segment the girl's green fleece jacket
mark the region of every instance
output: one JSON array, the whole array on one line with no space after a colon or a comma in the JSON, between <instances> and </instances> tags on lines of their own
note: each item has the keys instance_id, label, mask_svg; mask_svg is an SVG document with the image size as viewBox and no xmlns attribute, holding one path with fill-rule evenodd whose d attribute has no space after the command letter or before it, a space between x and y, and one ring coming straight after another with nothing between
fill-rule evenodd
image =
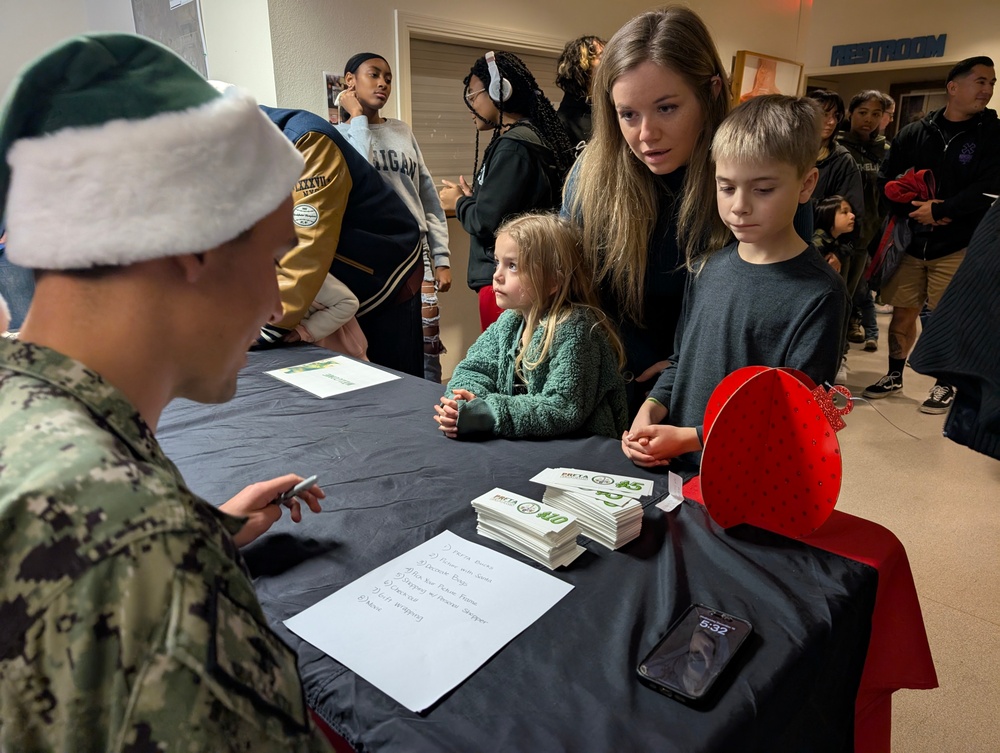
<instances>
[{"instance_id":1,"label":"girl's green fleece jacket","mask_svg":"<svg viewBox=\"0 0 1000 753\"><path fill-rule=\"evenodd\" d=\"M580 307L558 326L547 359L533 370L524 370L525 385L519 385L514 366L524 325L522 314L508 310L478 338L454 372L448 386L449 394L456 389L465 389L477 396L475 400L459 403L458 432L460 436L476 432L489 432L502 437L552 437L571 433L620 437L628 425L625 386L614 351L591 310ZM528 347L528 354L538 353L544 331L541 324L533 334Z\"/></svg>"}]
</instances>

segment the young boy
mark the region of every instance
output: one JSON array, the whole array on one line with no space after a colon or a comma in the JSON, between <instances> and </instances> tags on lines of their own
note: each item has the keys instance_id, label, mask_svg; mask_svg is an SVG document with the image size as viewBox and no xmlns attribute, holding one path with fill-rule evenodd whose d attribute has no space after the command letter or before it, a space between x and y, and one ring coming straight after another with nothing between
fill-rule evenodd
<instances>
[{"instance_id":1,"label":"young boy","mask_svg":"<svg viewBox=\"0 0 1000 753\"><path fill-rule=\"evenodd\" d=\"M688 260L692 270L675 339L674 354L622 440L623 452L639 466L665 465L677 456L702 450L702 422L708 399L722 378L747 365L784 366L801 370L818 383L833 382L839 361L848 302L844 281L792 227L797 207L809 200L817 181L816 158L820 142L820 110L810 99L774 95L755 97L737 108L716 131L713 143L719 213L738 241ZM698 463L700 453L684 459Z\"/></svg>"}]
</instances>

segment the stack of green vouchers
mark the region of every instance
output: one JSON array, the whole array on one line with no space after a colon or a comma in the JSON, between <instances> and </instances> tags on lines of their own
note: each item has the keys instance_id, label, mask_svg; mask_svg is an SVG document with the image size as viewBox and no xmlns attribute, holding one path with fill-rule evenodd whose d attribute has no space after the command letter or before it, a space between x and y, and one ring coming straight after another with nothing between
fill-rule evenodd
<instances>
[{"instance_id":1,"label":"stack of green vouchers","mask_svg":"<svg viewBox=\"0 0 1000 753\"><path fill-rule=\"evenodd\" d=\"M643 513L641 498L652 492L652 482L648 480L570 468L547 468L530 480L547 486L542 499L544 503L575 517L578 521L583 535L611 549L617 549L640 535Z\"/></svg>"},{"instance_id":2,"label":"stack of green vouchers","mask_svg":"<svg viewBox=\"0 0 1000 753\"><path fill-rule=\"evenodd\" d=\"M473 500L472 504L478 514L477 533L499 542L551 569L562 567L572 562L585 550L575 542L581 530L576 518L571 514L529 498L499 488L495 488Z\"/></svg>"}]
</instances>

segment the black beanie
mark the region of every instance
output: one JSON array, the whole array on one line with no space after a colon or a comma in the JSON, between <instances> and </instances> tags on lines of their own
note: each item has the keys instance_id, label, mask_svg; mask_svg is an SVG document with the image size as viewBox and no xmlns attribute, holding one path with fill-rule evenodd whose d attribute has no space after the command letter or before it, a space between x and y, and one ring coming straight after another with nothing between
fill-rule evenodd
<instances>
[{"instance_id":1,"label":"black beanie","mask_svg":"<svg viewBox=\"0 0 1000 753\"><path fill-rule=\"evenodd\" d=\"M388 64L388 61L382 56L375 53L367 52L363 52L354 55L348 60L345 66L344 74L351 73L356 73L361 64L366 61L375 58L380 59Z\"/></svg>"}]
</instances>

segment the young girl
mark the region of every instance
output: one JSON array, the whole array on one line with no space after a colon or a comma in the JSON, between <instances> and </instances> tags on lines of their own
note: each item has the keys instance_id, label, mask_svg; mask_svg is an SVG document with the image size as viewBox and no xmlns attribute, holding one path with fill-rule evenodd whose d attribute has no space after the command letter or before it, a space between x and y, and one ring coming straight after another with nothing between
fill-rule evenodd
<instances>
[{"instance_id":1,"label":"young girl","mask_svg":"<svg viewBox=\"0 0 1000 753\"><path fill-rule=\"evenodd\" d=\"M540 89L530 71L516 55L502 51L488 54L476 60L465 82L464 100L471 112L476 129L476 160L472 187L460 176L458 185L445 180L440 195L444 210L453 210L470 237L468 284L479 295L481 327L485 330L502 312L496 308L490 284L495 262L493 252L497 230L505 219L526 212L552 209L558 206L563 180L573 160L573 148L550 102ZM492 131L493 137L485 151L481 171L478 162L480 132Z\"/></svg>"},{"instance_id":2,"label":"young girl","mask_svg":"<svg viewBox=\"0 0 1000 753\"><path fill-rule=\"evenodd\" d=\"M497 262L491 286L502 315L473 344L464 360L456 367L446 393L435 408L440 429L451 439L479 431L503 437L550 437L572 433L618 437L628 423L624 384L620 371L623 360L621 344L609 320L596 305L586 266L580 263L579 235L572 224L554 215L533 214L512 219L500 227L496 241Z\"/></svg>"},{"instance_id":3,"label":"young girl","mask_svg":"<svg viewBox=\"0 0 1000 753\"><path fill-rule=\"evenodd\" d=\"M410 127L401 120L380 117L380 112L392 92L392 72L387 61L376 53L362 52L350 58L345 67L345 83L348 87L339 97L339 105L350 118L337 127L348 140L379 172L403 200L420 227L424 249L424 283L422 289L422 314L424 330L424 378L441 383L440 353L446 352L439 336L439 317L437 292L447 292L451 287L450 256L446 219L434 184Z\"/></svg>"},{"instance_id":4,"label":"young girl","mask_svg":"<svg viewBox=\"0 0 1000 753\"><path fill-rule=\"evenodd\" d=\"M815 212L815 227L812 243L831 267L839 273L844 262L851 252L851 247L842 243L842 237L851 233L855 225L855 215L849 202L841 195L834 195L822 200L817 206Z\"/></svg>"},{"instance_id":5,"label":"young girl","mask_svg":"<svg viewBox=\"0 0 1000 753\"><path fill-rule=\"evenodd\" d=\"M594 133L568 181L562 211L583 225L585 258L599 287L602 306L621 331L627 359L626 370L636 378L630 386L630 404L633 415L673 353L675 328L680 314L686 276L685 263L707 248L721 248L731 236L714 209L715 187L708 149L715 131L730 109L726 72L706 25L687 7L675 6L638 15L618 30L605 47L593 85Z\"/></svg>"}]
</instances>

